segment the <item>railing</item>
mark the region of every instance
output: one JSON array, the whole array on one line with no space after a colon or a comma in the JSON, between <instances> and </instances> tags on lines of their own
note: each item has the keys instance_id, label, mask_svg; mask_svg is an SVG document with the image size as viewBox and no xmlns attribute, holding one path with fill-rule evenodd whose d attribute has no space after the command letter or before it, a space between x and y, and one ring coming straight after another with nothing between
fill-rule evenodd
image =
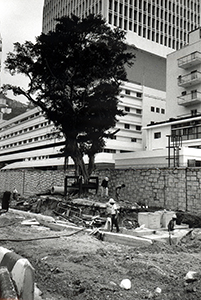
<instances>
[{"instance_id":1,"label":"railing","mask_svg":"<svg viewBox=\"0 0 201 300\"><path fill-rule=\"evenodd\" d=\"M200 82L201 82L201 72L197 71L195 72L193 72L186 75L180 76L178 78L178 85L181 86L188 86L192 85L197 84Z\"/></svg>"},{"instance_id":2,"label":"railing","mask_svg":"<svg viewBox=\"0 0 201 300\"><path fill-rule=\"evenodd\" d=\"M196 51L192 53L183 57L178 59L178 67L184 68L188 68L194 65L199 64L201 63L201 53L197 51Z\"/></svg>"},{"instance_id":3,"label":"railing","mask_svg":"<svg viewBox=\"0 0 201 300\"><path fill-rule=\"evenodd\" d=\"M178 97L178 104L181 105L186 106L194 104L201 102L201 92L195 91L188 94L184 95Z\"/></svg>"}]
</instances>

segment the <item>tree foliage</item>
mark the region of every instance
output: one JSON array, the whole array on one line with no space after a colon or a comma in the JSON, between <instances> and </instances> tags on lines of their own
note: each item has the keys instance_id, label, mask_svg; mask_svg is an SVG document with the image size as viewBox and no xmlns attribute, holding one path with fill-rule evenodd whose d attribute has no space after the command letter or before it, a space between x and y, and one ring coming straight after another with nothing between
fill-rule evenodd
<instances>
[{"instance_id":1,"label":"tree foliage","mask_svg":"<svg viewBox=\"0 0 201 300\"><path fill-rule=\"evenodd\" d=\"M7 70L13 75L18 73L23 74L29 78L28 88L26 90L18 86L11 86L7 85L6 89L12 89L15 95L23 95L34 104L42 109L48 119L52 121L57 129L62 133L65 140L65 157L70 156L74 161L76 168L79 167L85 179L89 176L93 168L95 154L101 151L105 145L104 138L109 136L109 129L115 126L118 116L123 116L123 111L118 108L118 97L120 90L120 84L121 80L126 80L125 64L132 64L133 54L126 51L125 37L125 33L118 29L112 30L100 16L91 15L82 20L75 16L58 18L55 30L37 37L35 44L27 41L23 44L17 43L14 44L14 52L8 54L5 64ZM89 158L88 170L87 171L83 161L85 153Z\"/></svg>"}]
</instances>

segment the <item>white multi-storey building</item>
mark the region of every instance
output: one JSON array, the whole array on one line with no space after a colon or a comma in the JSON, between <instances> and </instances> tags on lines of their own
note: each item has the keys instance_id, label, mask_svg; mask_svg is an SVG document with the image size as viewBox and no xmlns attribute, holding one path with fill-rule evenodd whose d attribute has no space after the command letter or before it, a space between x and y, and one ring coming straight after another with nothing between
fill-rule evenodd
<instances>
[{"instance_id":1,"label":"white multi-storey building","mask_svg":"<svg viewBox=\"0 0 201 300\"><path fill-rule=\"evenodd\" d=\"M60 140L52 138L51 135L54 125L44 118L43 114L38 108L34 108L18 116L0 124L0 162L2 167L8 164L7 168L11 168L28 167L33 166L42 168L63 165L64 161L63 157L61 157L60 149L64 146L64 140ZM114 165L113 153L118 153L138 151L142 149L142 117L143 107L142 96L144 92L141 85L137 84L133 85L126 81L122 86L119 98L119 108L125 111L126 115L124 117L120 117L115 128L113 129L114 131L119 130L113 139L107 139L104 153L97 154L96 159L97 164L101 163L103 165L107 164ZM146 96L149 102L149 96L153 94L152 89L146 90ZM164 103L164 101L156 98L155 100ZM162 113L163 107L158 114Z\"/></svg>"},{"instance_id":2,"label":"white multi-storey building","mask_svg":"<svg viewBox=\"0 0 201 300\"><path fill-rule=\"evenodd\" d=\"M201 27L189 33L189 44L186 46L172 53L167 56L167 93L166 97L167 105L167 120L150 124L145 129L147 133L146 140L146 147L148 151L153 152L157 157L156 153L160 153L160 157L158 157L158 164L167 164L177 166L187 166L193 162L194 166L201 166Z\"/></svg>"}]
</instances>

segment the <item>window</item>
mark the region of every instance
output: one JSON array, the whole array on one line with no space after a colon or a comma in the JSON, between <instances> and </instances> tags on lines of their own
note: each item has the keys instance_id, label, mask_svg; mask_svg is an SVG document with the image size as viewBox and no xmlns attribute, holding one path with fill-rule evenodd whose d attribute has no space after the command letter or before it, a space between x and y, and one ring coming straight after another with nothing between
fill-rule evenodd
<instances>
[{"instance_id":1,"label":"window","mask_svg":"<svg viewBox=\"0 0 201 300\"><path fill-rule=\"evenodd\" d=\"M195 110L191 110L191 115L193 116L197 115L197 109L193 109Z\"/></svg>"},{"instance_id":2,"label":"window","mask_svg":"<svg viewBox=\"0 0 201 300\"><path fill-rule=\"evenodd\" d=\"M159 113L160 112L160 108L156 107L156 112Z\"/></svg>"},{"instance_id":3,"label":"window","mask_svg":"<svg viewBox=\"0 0 201 300\"><path fill-rule=\"evenodd\" d=\"M130 107L125 107L125 111L128 112L130 112Z\"/></svg>"},{"instance_id":4,"label":"window","mask_svg":"<svg viewBox=\"0 0 201 300\"><path fill-rule=\"evenodd\" d=\"M140 109L136 109L136 113L139 114L143 113L142 112L142 110Z\"/></svg>"},{"instance_id":5,"label":"window","mask_svg":"<svg viewBox=\"0 0 201 300\"><path fill-rule=\"evenodd\" d=\"M130 95L130 90L125 90L125 94Z\"/></svg>"},{"instance_id":6,"label":"window","mask_svg":"<svg viewBox=\"0 0 201 300\"><path fill-rule=\"evenodd\" d=\"M154 135L154 139L157 139L161 138L161 132L155 132Z\"/></svg>"},{"instance_id":7,"label":"window","mask_svg":"<svg viewBox=\"0 0 201 300\"><path fill-rule=\"evenodd\" d=\"M131 138L131 142L137 142L137 139L135 138Z\"/></svg>"},{"instance_id":8,"label":"window","mask_svg":"<svg viewBox=\"0 0 201 300\"><path fill-rule=\"evenodd\" d=\"M192 90L191 93L191 99L196 99L197 97L197 90Z\"/></svg>"},{"instance_id":9,"label":"window","mask_svg":"<svg viewBox=\"0 0 201 300\"><path fill-rule=\"evenodd\" d=\"M161 114L165 114L165 109L162 108L161 110Z\"/></svg>"},{"instance_id":10,"label":"window","mask_svg":"<svg viewBox=\"0 0 201 300\"><path fill-rule=\"evenodd\" d=\"M130 124L124 124L124 128L126 129L130 129Z\"/></svg>"},{"instance_id":11,"label":"window","mask_svg":"<svg viewBox=\"0 0 201 300\"><path fill-rule=\"evenodd\" d=\"M142 93L138 92L137 91L136 95L139 99L140 98L142 97Z\"/></svg>"},{"instance_id":12,"label":"window","mask_svg":"<svg viewBox=\"0 0 201 300\"><path fill-rule=\"evenodd\" d=\"M197 70L195 70L191 72L191 79L193 80L197 78Z\"/></svg>"},{"instance_id":13,"label":"window","mask_svg":"<svg viewBox=\"0 0 201 300\"><path fill-rule=\"evenodd\" d=\"M136 130L140 131L141 130L141 126L137 125L136 126Z\"/></svg>"},{"instance_id":14,"label":"window","mask_svg":"<svg viewBox=\"0 0 201 300\"><path fill-rule=\"evenodd\" d=\"M152 105L151 107L151 111L154 112L155 110L155 109Z\"/></svg>"}]
</instances>

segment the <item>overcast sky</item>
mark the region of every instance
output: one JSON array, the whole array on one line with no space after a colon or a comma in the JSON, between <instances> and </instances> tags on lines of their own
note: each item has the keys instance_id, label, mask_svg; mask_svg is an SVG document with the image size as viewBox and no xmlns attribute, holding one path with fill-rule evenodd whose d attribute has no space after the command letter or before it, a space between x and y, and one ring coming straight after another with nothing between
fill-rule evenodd
<instances>
[{"instance_id":1,"label":"overcast sky","mask_svg":"<svg viewBox=\"0 0 201 300\"><path fill-rule=\"evenodd\" d=\"M21 77L10 76L7 72L4 71L4 61L7 53L13 50L13 43L16 42L24 43L26 40L30 41L35 42L35 37L40 35L42 30L42 12L44 0L0 0L0 32L2 39L3 52L2 55L2 65L1 84L8 83L19 85L22 83L24 86L26 81ZM17 99L10 94L8 96L13 99ZM21 101L24 98L20 98Z\"/></svg>"}]
</instances>

